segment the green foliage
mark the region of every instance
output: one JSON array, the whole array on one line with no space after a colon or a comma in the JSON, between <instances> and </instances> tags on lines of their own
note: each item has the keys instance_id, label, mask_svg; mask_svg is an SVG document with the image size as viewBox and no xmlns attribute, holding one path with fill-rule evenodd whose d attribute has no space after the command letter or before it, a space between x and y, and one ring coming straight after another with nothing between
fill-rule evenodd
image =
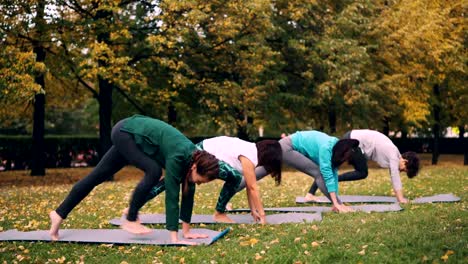
<instances>
[{"instance_id":1,"label":"green foliage","mask_svg":"<svg viewBox=\"0 0 468 264\"><path fill-rule=\"evenodd\" d=\"M443 3L439 1L399 1L386 9L375 22L374 33L378 36L380 45L378 55L384 66L382 82L394 91L404 122L420 126L431 121L430 114L432 102L430 100L433 85L440 85L448 81L452 85L446 88L447 93L444 97L450 100L450 94L466 94L466 89L457 85L460 79L465 79L466 73L466 49L463 49L463 19L460 13L463 7L459 1L449 1ZM463 111L457 106L453 112L454 116L460 116L458 111ZM446 104L444 109L451 111Z\"/></svg>"},{"instance_id":2,"label":"green foliage","mask_svg":"<svg viewBox=\"0 0 468 264\"><path fill-rule=\"evenodd\" d=\"M30 121L32 99L37 92L43 92L33 79L40 74L45 74L47 124L66 127L67 123L61 116L88 115L82 112L92 98L98 99L105 83L113 92L113 121L140 112L168 121L168 109L174 107L177 114L176 126L189 134L249 134L253 138L261 125L269 135L278 136L282 131L292 132L299 129L322 129L331 131L335 125L337 134L352 127L381 129L384 121L389 121L391 129L410 132L427 130L433 122L431 106L436 103L442 107L442 125L463 126L468 122L466 76L466 29L463 4L458 1L372 1L368 0L348 1L257 0L247 1L176 1L172 0L156 1L80 1L13 0L0 4L0 104L0 119L2 126L23 126ZM47 52L45 62L36 63L33 50L38 43ZM432 94L433 85L441 86L441 100L437 103ZM47 11L41 19L35 17L42 3Z\"/></svg>"},{"instance_id":3,"label":"green foliage","mask_svg":"<svg viewBox=\"0 0 468 264\"><path fill-rule=\"evenodd\" d=\"M462 199L459 203L415 204L402 205L405 210L393 213L357 213L347 214L325 213L321 222L306 224L258 225L232 225L218 224L195 227L223 230L229 226L234 229L225 237L210 246L180 247L166 247L139 245L106 245L63 243L0 242L1 259L7 262L64 263L69 262L100 263L151 263L250 263L254 262L291 263L464 263L468 252L466 248L467 224L466 200L467 170L461 166L461 156L442 156L439 166L429 166L430 157L423 156L424 169L415 179L402 178L406 196L413 198L441 193L453 193ZM26 172L20 171L1 173L0 182L0 231L16 228L25 231L49 229L48 212L57 206L69 191L74 183L91 171L87 169L51 170L47 176L39 178L28 176ZM127 206L132 190L144 174L135 168L127 168L117 174L114 181L101 184L70 214L63 224L63 228L116 228L107 223L109 219L120 216L121 210ZM300 172L286 171L281 186L277 187L270 177L258 182L265 207L294 206L294 197L305 194L312 179ZM391 195L392 188L388 176L388 170L371 167L367 180L339 184L342 194ZM212 214L222 182L217 181L198 186L195 199L194 214ZM143 213L164 213L164 194L142 208ZM234 208L244 208L248 206L245 193L241 192L233 198ZM165 228L154 224L153 228Z\"/></svg>"}]
</instances>

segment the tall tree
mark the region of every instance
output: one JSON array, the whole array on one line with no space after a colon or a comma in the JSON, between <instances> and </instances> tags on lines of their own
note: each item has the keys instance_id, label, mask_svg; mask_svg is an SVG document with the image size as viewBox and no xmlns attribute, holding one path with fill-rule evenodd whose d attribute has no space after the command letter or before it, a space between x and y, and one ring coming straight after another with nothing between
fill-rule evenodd
<instances>
[{"instance_id":1,"label":"tall tree","mask_svg":"<svg viewBox=\"0 0 468 264\"><path fill-rule=\"evenodd\" d=\"M198 1L160 2L162 34L152 37L154 49L158 51L164 48L165 52L154 58L155 64L159 66L158 70L168 75L169 79L161 87L159 97L167 102L190 110L191 115L198 114L207 116L221 129L221 133L236 134L240 137L249 137L251 123L260 118L258 114L258 108L269 93L275 88L273 75L268 74L274 65L274 58L276 54L265 45L265 36L271 27L270 18L271 8L267 0L246 1ZM158 81L162 78L151 78Z\"/></svg>"},{"instance_id":2,"label":"tall tree","mask_svg":"<svg viewBox=\"0 0 468 264\"><path fill-rule=\"evenodd\" d=\"M140 54L142 50L141 46L148 45L146 38L151 32L144 23L147 18L152 16L154 4L144 1L104 1L100 2L92 1L71 1L63 0L58 2L62 28L57 36L61 40L60 52L63 57L68 70L72 75L99 103L99 123L100 145L99 153L101 157L111 146L110 134L112 125L113 92L117 91L127 97L128 101L136 106L138 112L145 112L129 95L129 91L133 88L146 87L146 80L140 72L135 69L140 57L150 56L146 54Z\"/></svg>"},{"instance_id":3,"label":"tall tree","mask_svg":"<svg viewBox=\"0 0 468 264\"><path fill-rule=\"evenodd\" d=\"M31 50L35 55L35 62L39 65L44 65L46 57L46 47L50 42L49 28L47 23L46 6L50 3L45 0L33 0L25 2L11 1L4 4L0 7L3 12L3 22L1 25L1 29L4 35L3 43L9 46L15 46L21 51ZM39 88L36 92L32 101L34 105L33 114L33 127L31 159L31 175L36 176L40 176L45 175L44 123L45 113L45 71L37 71L33 73L34 75L34 81ZM20 90L25 90L21 86ZM8 82L7 86L11 85Z\"/></svg>"},{"instance_id":4,"label":"tall tree","mask_svg":"<svg viewBox=\"0 0 468 264\"><path fill-rule=\"evenodd\" d=\"M418 1L398 1L389 7L376 22L376 30L380 35L380 42L379 55L386 67L385 81L398 91L399 104L403 107L403 116L404 120L418 126L423 126L427 123L431 123L435 146L433 153L433 164L437 163L437 140L440 135L440 128L448 125L446 116L448 108L442 99L448 94L458 94L462 86L449 86L449 84L460 83L460 78L465 78L466 66L464 62L467 53L463 47L464 40L463 35L464 21L462 9L462 4L458 1Z\"/></svg>"},{"instance_id":5,"label":"tall tree","mask_svg":"<svg viewBox=\"0 0 468 264\"><path fill-rule=\"evenodd\" d=\"M45 93L36 93L34 100L33 136L32 145L31 174L33 176L45 176L45 162L46 164L45 155L44 134L45 112ZM49 41L46 22L45 21L45 11L46 1L42 0L38 0L35 12L36 12L34 23L36 30L35 35L36 39L32 41L33 50L36 55L36 61L39 63L44 63L46 56L46 50L44 46L45 42ZM37 73L35 77L35 82L42 87L42 90L45 90L45 73Z\"/></svg>"}]
</instances>

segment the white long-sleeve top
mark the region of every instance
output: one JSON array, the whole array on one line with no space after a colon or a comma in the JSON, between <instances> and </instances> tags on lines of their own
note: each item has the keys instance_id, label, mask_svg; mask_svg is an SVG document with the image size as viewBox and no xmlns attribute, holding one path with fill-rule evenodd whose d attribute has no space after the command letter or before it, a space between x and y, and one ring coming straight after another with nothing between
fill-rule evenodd
<instances>
[{"instance_id":1,"label":"white long-sleeve top","mask_svg":"<svg viewBox=\"0 0 468 264\"><path fill-rule=\"evenodd\" d=\"M359 146L364 153L367 159L372 160L378 163L380 167L385 168L389 168L390 176L391 180L394 190L402 190L402 185L399 170L399 164L401 155L398 149L388 137L381 133L377 131L366 129L360 130L351 130L350 138L359 140Z\"/></svg>"}]
</instances>

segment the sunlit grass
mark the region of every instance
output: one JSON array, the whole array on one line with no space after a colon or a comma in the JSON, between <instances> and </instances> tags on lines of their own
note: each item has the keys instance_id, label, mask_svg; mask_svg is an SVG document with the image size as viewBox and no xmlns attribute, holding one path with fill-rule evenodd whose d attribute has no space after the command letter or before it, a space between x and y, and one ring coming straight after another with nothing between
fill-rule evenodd
<instances>
[{"instance_id":1,"label":"sunlit grass","mask_svg":"<svg viewBox=\"0 0 468 264\"><path fill-rule=\"evenodd\" d=\"M8 262L41 263L120 263L124 261L131 263L247 263L258 262L287 263L453 263L467 263L468 249L466 198L468 183L468 166L462 166L462 156L442 156L440 165L430 166L429 157L425 156L423 169L416 179L402 178L406 196L411 198L451 192L463 199L457 203L403 205L405 211L393 213L363 213L345 214L327 213L323 215L323 221L315 224L255 225L230 225L234 228L227 236L211 246L185 247L166 247L139 245L104 245L57 243L0 242L0 260ZM0 230L18 229L23 231L49 229L48 212L56 207L67 194L75 181L87 175L91 168L48 170L46 177L30 177L27 171L7 172L0 173ZM69 216L63 224L63 228L116 228L106 223L109 219L119 216L128 203L132 191L143 173L134 168L126 168L117 174L114 182L107 182L97 187ZM294 171L285 170L282 185L277 187L271 177L259 182L265 207L294 206L295 197L306 193L312 182L310 177ZM365 180L340 184L340 194L381 195L393 195L387 169L378 168L371 164L369 177ZM194 214L211 214L223 182L216 181L197 187ZM164 194L144 206L141 212L164 213ZM232 199L235 208L244 208L248 206L245 192L241 192ZM217 224L202 227L218 230L225 229L228 225ZM152 228L165 228L155 224Z\"/></svg>"}]
</instances>

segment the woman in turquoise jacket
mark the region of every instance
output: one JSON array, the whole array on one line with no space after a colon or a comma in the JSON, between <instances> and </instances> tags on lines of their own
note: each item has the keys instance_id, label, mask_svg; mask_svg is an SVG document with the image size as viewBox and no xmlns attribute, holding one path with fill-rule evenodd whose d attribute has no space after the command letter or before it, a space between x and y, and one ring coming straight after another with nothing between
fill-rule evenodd
<instances>
[{"instance_id":1,"label":"woman in turquoise jacket","mask_svg":"<svg viewBox=\"0 0 468 264\"><path fill-rule=\"evenodd\" d=\"M283 138L279 141L283 152L283 161L288 165L315 178L315 180L320 190L333 202L333 211L344 212L354 211L353 209L342 204L338 196L338 176L337 172L340 165L349 160L352 151L356 150L359 144L359 140L349 139L344 139L338 140L338 138L330 136L322 132L313 130L311 131L303 131L297 132L289 136Z\"/></svg>"},{"instance_id":2,"label":"woman in turquoise jacket","mask_svg":"<svg viewBox=\"0 0 468 264\"><path fill-rule=\"evenodd\" d=\"M50 235L53 240L57 240L59 236L59 228L62 222L75 207L92 191L94 187L100 184L127 165L132 165L144 171L145 175L141 181L136 187L132 195L126 220L121 226L124 230L136 234L144 234L152 231L137 221L138 212L145 202L148 195L153 187L160 181L162 174L162 169L166 169L164 179L166 191L165 203L166 209L166 227L171 233L171 239L173 243L191 243L184 241L180 241L178 237L178 225L179 217L182 221L183 237L187 239L205 237L204 235L190 233L190 225L195 189L195 184L205 183L217 178L219 171L218 159L205 151L198 150L191 141L175 128L162 121L141 115L136 115L129 118L122 120L115 125L112 131L111 137L113 145L89 175L76 183L68 195L58 208L49 214L51 221ZM179 195L182 188L182 195L181 207L179 211Z\"/></svg>"}]
</instances>

